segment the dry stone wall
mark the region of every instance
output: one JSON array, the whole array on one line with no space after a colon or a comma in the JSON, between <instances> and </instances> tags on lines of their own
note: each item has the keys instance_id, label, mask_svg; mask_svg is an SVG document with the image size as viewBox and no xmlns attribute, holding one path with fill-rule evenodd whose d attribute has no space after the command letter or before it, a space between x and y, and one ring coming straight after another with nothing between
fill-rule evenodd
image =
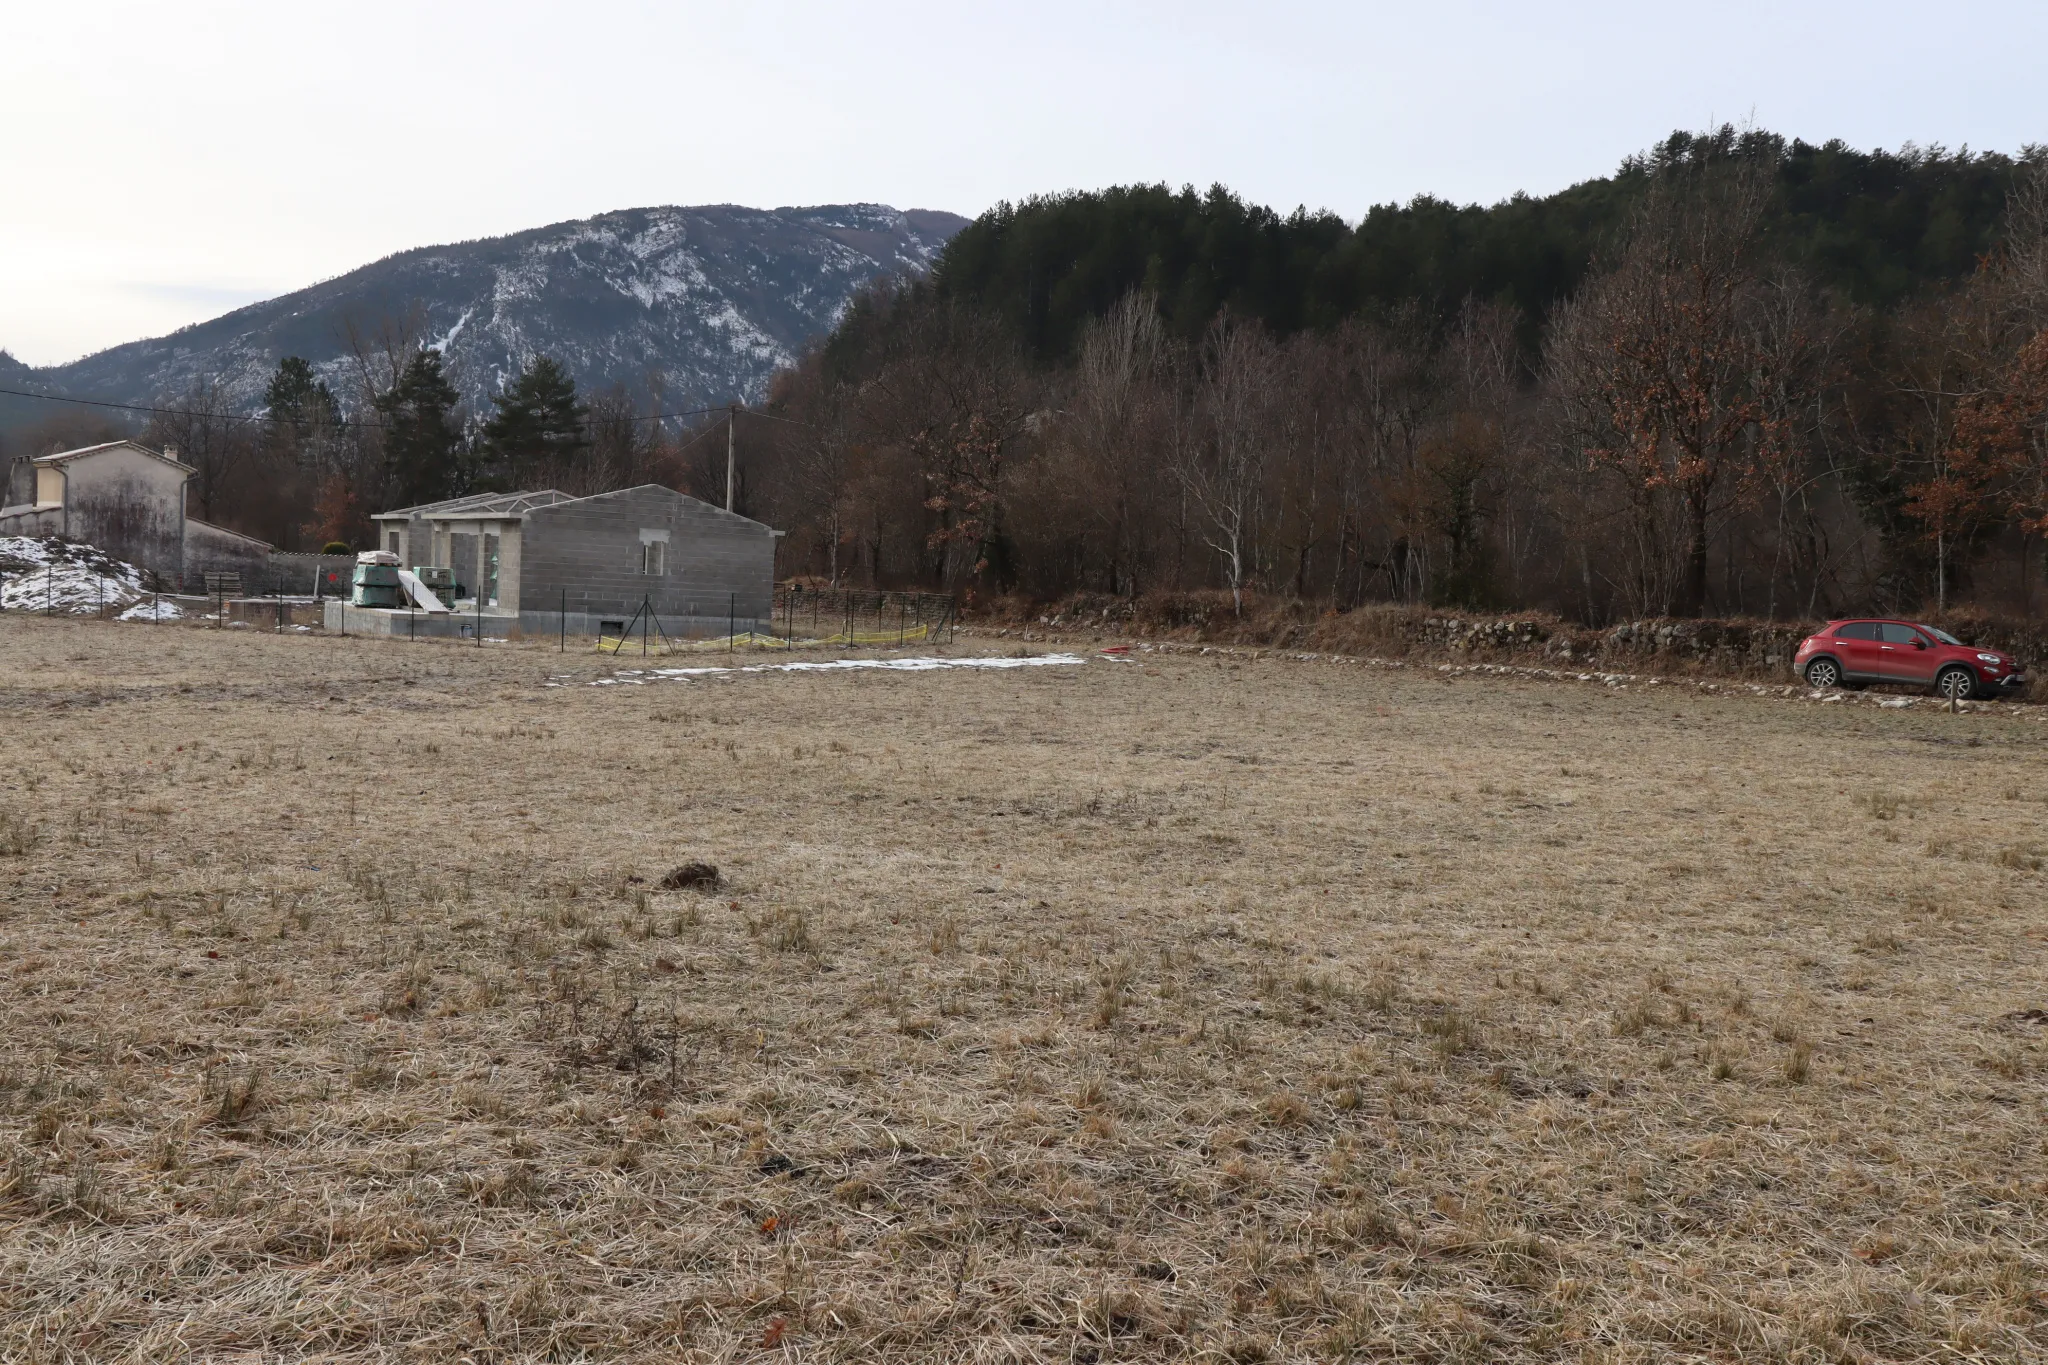
<instances>
[{"instance_id":1,"label":"dry stone wall","mask_svg":"<svg viewBox=\"0 0 2048 1365\"><path fill-rule=\"evenodd\" d=\"M1248 600L1239 615L1227 594L1192 593L1130 598L1088 594L1034 607L1008 601L984 604L982 618L1016 629L1170 639L1375 656L1558 665L1600 670L1681 673L1784 680L1799 642L1822 622L1774 622L1746 619L1650 619L1594 628L1540 614L1472 615L1398 606L1370 606L1342 613L1294 602ZM1944 620L1943 627L1966 642L2005 650L2029 662L2048 663L2048 628L1964 612Z\"/></svg>"}]
</instances>

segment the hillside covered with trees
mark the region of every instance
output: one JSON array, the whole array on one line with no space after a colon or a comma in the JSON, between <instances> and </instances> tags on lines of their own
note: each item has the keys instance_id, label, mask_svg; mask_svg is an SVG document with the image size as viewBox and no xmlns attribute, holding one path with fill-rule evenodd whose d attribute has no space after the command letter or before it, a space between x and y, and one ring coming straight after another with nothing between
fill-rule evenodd
<instances>
[{"instance_id":1,"label":"hillside covered with trees","mask_svg":"<svg viewBox=\"0 0 2048 1365\"><path fill-rule=\"evenodd\" d=\"M1355 227L1328 213L1279 214L1228 194L1137 185L998 206L956 235L929 276L870 290L776 387L773 410L793 421L754 441L747 472L753 512L789 529L786 570L842 581L925 584L1036 595L1210 588L1287 594L1344 608L1373 600L1552 609L1583 620L1704 612L1777 615L1978 605L2032 611L2048 523L2048 207L2043 156L1817 146L1729 129L1671 138L1607 176L1550 196L1463 208L1427 198L1372 210Z\"/></svg>"},{"instance_id":2,"label":"hillside covered with trees","mask_svg":"<svg viewBox=\"0 0 2048 1365\"><path fill-rule=\"evenodd\" d=\"M1278 595L1338 610L1380 600L1458 609L1548 609L1589 624L1669 613L1801 617L1853 611L1941 612L1962 604L2030 616L2043 592L2048 485L2048 156L1819 146L1726 129L1673 136L1607 175L1552 195L1461 207L1428 198L1373 209L1354 225L1328 213L1277 214L1225 192L1134 185L1000 205L952 236L932 267L857 292L834 328L777 375L762 415L738 420L738 509L783 529L782 572L840 583L1032 596L1201 590ZM580 388L558 355L527 353L485 404L468 396L420 306L348 329L345 360L327 368L287 355L269 377L258 421L217 374L159 394L145 436L194 465L193 514L296 548L365 540L374 510L473 491L545 484L578 493L654 481L724 501L724 413L668 421L660 386ZM127 432L118 413L66 410L8 443L20 455Z\"/></svg>"}]
</instances>

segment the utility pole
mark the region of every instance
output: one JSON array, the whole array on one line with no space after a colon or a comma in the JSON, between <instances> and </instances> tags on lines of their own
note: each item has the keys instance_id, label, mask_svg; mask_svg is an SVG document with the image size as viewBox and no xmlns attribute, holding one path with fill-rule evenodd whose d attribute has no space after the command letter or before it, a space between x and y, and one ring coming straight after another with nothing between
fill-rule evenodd
<instances>
[{"instance_id":1,"label":"utility pole","mask_svg":"<svg viewBox=\"0 0 2048 1365\"><path fill-rule=\"evenodd\" d=\"M735 494L735 433L738 404L730 404L728 412L728 450L725 511L734 511Z\"/></svg>"}]
</instances>

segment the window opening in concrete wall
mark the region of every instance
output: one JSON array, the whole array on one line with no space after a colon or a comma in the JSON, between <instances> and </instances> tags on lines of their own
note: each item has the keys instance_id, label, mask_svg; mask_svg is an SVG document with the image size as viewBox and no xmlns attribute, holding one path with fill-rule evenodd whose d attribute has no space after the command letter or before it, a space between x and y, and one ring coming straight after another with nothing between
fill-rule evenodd
<instances>
[{"instance_id":1,"label":"window opening in concrete wall","mask_svg":"<svg viewBox=\"0 0 2048 1365\"><path fill-rule=\"evenodd\" d=\"M386 550L392 553L400 553L400 532L394 530L387 532L386 543Z\"/></svg>"},{"instance_id":2,"label":"window opening in concrete wall","mask_svg":"<svg viewBox=\"0 0 2048 1365\"><path fill-rule=\"evenodd\" d=\"M641 549L640 573L645 576L662 576L665 572L665 547L670 537L667 528L643 528L638 533Z\"/></svg>"},{"instance_id":3,"label":"window opening in concrete wall","mask_svg":"<svg viewBox=\"0 0 2048 1365\"><path fill-rule=\"evenodd\" d=\"M484 565L484 589L486 605L498 605L499 554L500 536L486 533L483 537Z\"/></svg>"},{"instance_id":4,"label":"window opening in concrete wall","mask_svg":"<svg viewBox=\"0 0 2048 1365\"><path fill-rule=\"evenodd\" d=\"M463 595L473 597L478 590L478 538L474 533L460 532L451 532L448 538L450 553L450 561L456 570L458 580L464 589Z\"/></svg>"}]
</instances>

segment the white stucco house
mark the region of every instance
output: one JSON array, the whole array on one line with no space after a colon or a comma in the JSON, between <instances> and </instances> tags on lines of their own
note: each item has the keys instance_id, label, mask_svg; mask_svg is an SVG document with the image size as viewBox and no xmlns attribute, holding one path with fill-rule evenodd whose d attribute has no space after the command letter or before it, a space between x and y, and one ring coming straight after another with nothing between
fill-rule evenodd
<instances>
[{"instance_id":1,"label":"white stucco house","mask_svg":"<svg viewBox=\"0 0 2048 1365\"><path fill-rule=\"evenodd\" d=\"M196 472L169 451L156 451L134 441L123 440L16 461L10 472L0 513L0 536L60 536L88 543L177 584L197 579L210 570L260 574L270 561L271 545L187 515L187 483Z\"/></svg>"}]
</instances>

